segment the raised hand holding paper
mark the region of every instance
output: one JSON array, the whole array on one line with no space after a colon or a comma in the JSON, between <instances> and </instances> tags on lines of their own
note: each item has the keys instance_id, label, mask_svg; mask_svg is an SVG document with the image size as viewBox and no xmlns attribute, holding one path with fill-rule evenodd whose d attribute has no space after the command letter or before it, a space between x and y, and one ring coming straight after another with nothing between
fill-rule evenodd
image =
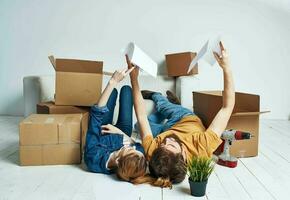
<instances>
[{"instance_id":1,"label":"raised hand holding paper","mask_svg":"<svg viewBox=\"0 0 290 200\"><path fill-rule=\"evenodd\" d=\"M219 53L217 54L221 55L221 52L219 42L221 41L221 37L219 36L215 38L211 40L210 40L209 44L208 51L204 57L204 60L208 62L210 65L214 65L216 62L216 60L213 54L213 51Z\"/></svg>"},{"instance_id":2,"label":"raised hand holding paper","mask_svg":"<svg viewBox=\"0 0 290 200\"><path fill-rule=\"evenodd\" d=\"M127 47L124 53L128 55L129 59L132 63L136 65L147 73L155 77L157 77L157 64L135 44L132 42L130 42L127 46Z\"/></svg>"},{"instance_id":3,"label":"raised hand holding paper","mask_svg":"<svg viewBox=\"0 0 290 200\"><path fill-rule=\"evenodd\" d=\"M188 73L189 73L196 64L197 63L202 59L203 59L211 65L214 65L216 62L216 60L213 54L213 51L219 53L217 54L221 55L221 51L220 48L219 43L221 40L219 35L217 38L213 39L207 41L197 54L197 55L191 62L188 68L187 74Z\"/></svg>"},{"instance_id":4,"label":"raised hand holding paper","mask_svg":"<svg viewBox=\"0 0 290 200\"><path fill-rule=\"evenodd\" d=\"M191 62L188 68L187 74L188 73L189 73L202 57L207 53L208 49L208 45L209 41L208 40L205 44L200 50L197 54L197 55Z\"/></svg>"}]
</instances>

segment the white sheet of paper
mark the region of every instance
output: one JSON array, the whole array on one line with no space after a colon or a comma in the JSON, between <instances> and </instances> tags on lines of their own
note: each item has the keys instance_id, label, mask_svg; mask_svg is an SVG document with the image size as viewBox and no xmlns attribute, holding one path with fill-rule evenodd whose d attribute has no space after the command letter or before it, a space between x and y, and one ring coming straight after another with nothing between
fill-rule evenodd
<instances>
[{"instance_id":1,"label":"white sheet of paper","mask_svg":"<svg viewBox=\"0 0 290 200\"><path fill-rule=\"evenodd\" d=\"M221 37L219 36L211 40L210 41L208 50L208 54L207 52L204 58L204 60L210 64L210 65L214 65L216 62L216 60L213 54L213 51L217 52L220 56L221 54L221 52L219 44L220 40L221 42Z\"/></svg>"},{"instance_id":2,"label":"white sheet of paper","mask_svg":"<svg viewBox=\"0 0 290 200\"><path fill-rule=\"evenodd\" d=\"M190 65L189 65L187 73L189 73L202 57L207 53L208 49L208 45L209 41L207 41L197 54L195 58L191 61Z\"/></svg>"},{"instance_id":3,"label":"white sheet of paper","mask_svg":"<svg viewBox=\"0 0 290 200\"><path fill-rule=\"evenodd\" d=\"M156 78L157 76L157 63L154 61L135 44L132 42L130 42L127 46L127 47L124 53L128 55L129 59L132 63L136 65L141 69L152 76Z\"/></svg>"}]
</instances>

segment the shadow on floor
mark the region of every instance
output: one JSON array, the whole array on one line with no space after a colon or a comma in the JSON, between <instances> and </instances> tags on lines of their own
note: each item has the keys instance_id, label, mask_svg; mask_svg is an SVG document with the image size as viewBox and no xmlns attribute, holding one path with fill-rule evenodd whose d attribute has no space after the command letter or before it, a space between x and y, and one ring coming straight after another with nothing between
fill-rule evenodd
<instances>
[{"instance_id":1,"label":"shadow on floor","mask_svg":"<svg viewBox=\"0 0 290 200\"><path fill-rule=\"evenodd\" d=\"M179 190L179 191L186 194L191 195L190 188L188 187L181 187L177 189Z\"/></svg>"},{"instance_id":2,"label":"shadow on floor","mask_svg":"<svg viewBox=\"0 0 290 200\"><path fill-rule=\"evenodd\" d=\"M7 162L12 164L19 165L19 151L18 142L14 141L16 142L11 142L5 149L5 146L2 150L1 148L0 155L0 159Z\"/></svg>"}]
</instances>

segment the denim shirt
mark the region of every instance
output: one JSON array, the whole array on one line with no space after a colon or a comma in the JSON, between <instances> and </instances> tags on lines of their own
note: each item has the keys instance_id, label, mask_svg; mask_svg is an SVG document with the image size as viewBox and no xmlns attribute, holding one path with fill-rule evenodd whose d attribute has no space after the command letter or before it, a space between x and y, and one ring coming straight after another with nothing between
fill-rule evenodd
<instances>
[{"instance_id":1,"label":"denim shirt","mask_svg":"<svg viewBox=\"0 0 290 200\"><path fill-rule=\"evenodd\" d=\"M110 174L114 171L107 169L106 164L108 160L111 153L118 150L123 147L123 135L117 134L101 134L101 127L104 115L109 111L107 107L99 107L95 105L91 107L90 114L89 126L86 137L86 143L85 147L84 160L86 164L89 171L99 173ZM138 151L144 153L144 150L140 143L135 143L134 145Z\"/></svg>"}]
</instances>

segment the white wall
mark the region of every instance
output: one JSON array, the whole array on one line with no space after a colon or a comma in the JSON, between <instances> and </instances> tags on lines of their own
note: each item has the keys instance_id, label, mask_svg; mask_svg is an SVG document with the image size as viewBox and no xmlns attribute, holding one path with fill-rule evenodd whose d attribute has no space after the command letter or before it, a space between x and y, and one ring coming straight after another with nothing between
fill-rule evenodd
<instances>
[{"instance_id":1,"label":"white wall","mask_svg":"<svg viewBox=\"0 0 290 200\"><path fill-rule=\"evenodd\" d=\"M34 0L0 0L0 114L19 115L23 114L22 91L22 78L27 75L50 74L55 73L47 58L50 53L58 57L104 60L106 70L112 70L125 64L120 50L130 41L134 41L160 64L160 71L164 74L164 54L174 52L193 50L198 50L208 37L221 34L230 53L232 66L234 73L237 90L247 92L261 94L261 109L269 109L273 112L264 116L270 118L288 119L290 112L290 92L289 88L290 62L290 9L286 8L280 9L267 3L263 5L263 0L256 1L250 0L149 0L105 0L101 1L61 0L40 1ZM200 67L200 79L205 88L218 89L222 86L219 68L210 67L201 62Z\"/></svg>"}]
</instances>

